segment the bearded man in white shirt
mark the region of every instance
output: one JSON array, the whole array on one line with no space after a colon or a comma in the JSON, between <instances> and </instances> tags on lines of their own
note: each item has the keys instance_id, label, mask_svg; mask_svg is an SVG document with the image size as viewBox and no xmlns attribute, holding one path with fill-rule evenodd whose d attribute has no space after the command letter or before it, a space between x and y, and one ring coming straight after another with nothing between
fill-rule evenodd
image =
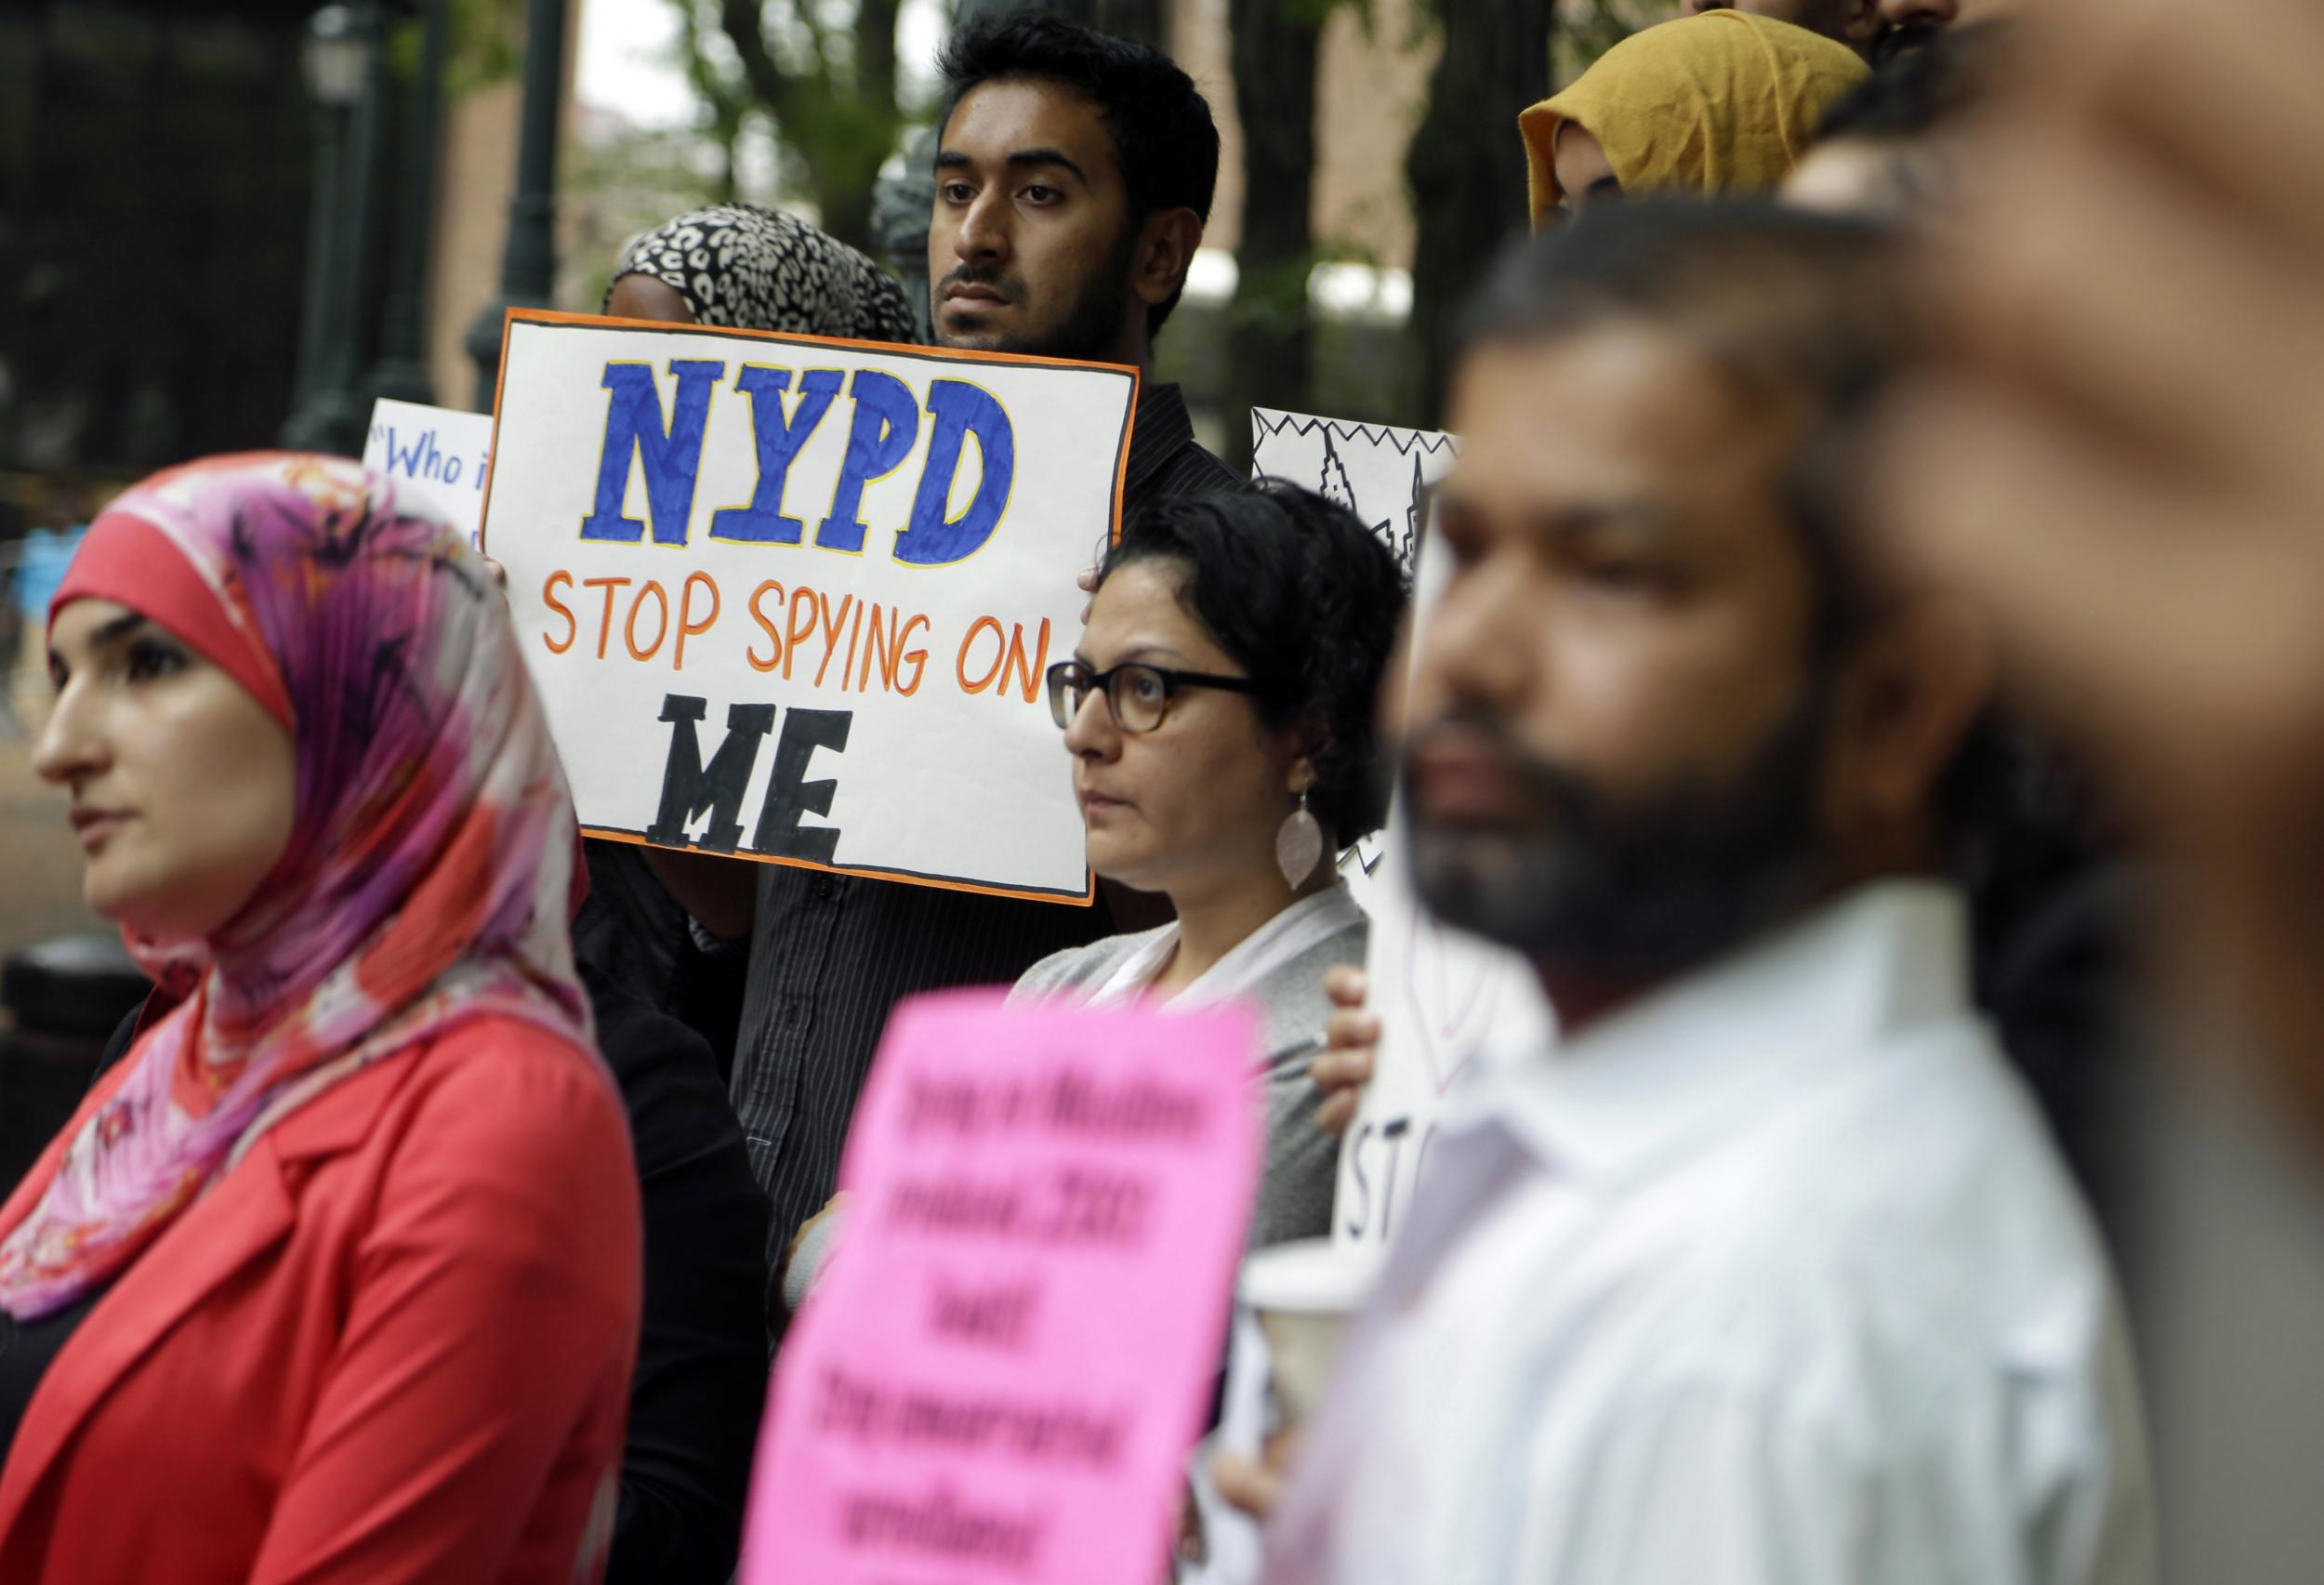
<instances>
[{"instance_id":1,"label":"bearded man in white shirt","mask_svg":"<svg viewBox=\"0 0 2324 1585\"><path fill-rule=\"evenodd\" d=\"M1897 258L1857 223L1743 205L1640 205L1595 215L1512 256L1475 306L1449 417L1464 449L1438 500L1453 572L1422 626L1407 698L1405 773L1417 878L1436 912L1528 954L1564 1028L1554 1054L1499 1066L1436 1136L1429 1179L1346 1353L1269 1539L1269 1585L2143 1585L2154 1578L2152 1518L2137 1398L2115 1288L2092 1224L2027 1095L1969 1006L1963 903L1947 876L1975 849L1979 784L1993 780L1992 664L1979 614L1940 592L1891 580L1835 485L1850 421L1902 355Z\"/></svg>"}]
</instances>

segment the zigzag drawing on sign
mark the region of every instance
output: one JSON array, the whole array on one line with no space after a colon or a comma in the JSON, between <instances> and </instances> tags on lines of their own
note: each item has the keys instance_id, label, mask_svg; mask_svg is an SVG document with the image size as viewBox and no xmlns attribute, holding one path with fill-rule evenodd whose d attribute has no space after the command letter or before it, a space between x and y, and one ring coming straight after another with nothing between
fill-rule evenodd
<instances>
[{"instance_id":1,"label":"zigzag drawing on sign","mask_svg":"<svg viewBox=\"0 0 2324 1585\"><path fill-rule=\"evenodd\" d=\"M1326 498L1362 515L1354 491L1328 431L1324 436L1324 457L1317 489ZM1393 552L1398 552L1400 568L1409 576L1409 561L1400 552L1388 521L1383 519L1370 524L1372 531Z\"/></svg>"},{"instance_id":2,"label":"zigzag drawing on sign","mask_svg":"<svg viewBox=\"0 0 2324 1585\"><path fill-rule=\"evenodd\" d=\"M1283 434L1295 436L1333 435L1351 443L1360 442L1370 447L1393 449L1399 453L1459 451L1457 439L1447 433L1328 418L1255 407L1253 411L1255 453L1272 437Z\"/></svg>"},{"instance_id":3,"label":"zigzag drawing on sign","mask_svg":"<svg viewBox=\"0 0 2324 1585\"><path fill-rule=\"evenodd\" d=\"M1427 510L1427 491L1448 469L1459 450L1455 437L1442 433L1253 409L1254 474L1301 483L1353 510L1394 554L1406 577L1412 576Z\"/></svg>"}]
</instances>

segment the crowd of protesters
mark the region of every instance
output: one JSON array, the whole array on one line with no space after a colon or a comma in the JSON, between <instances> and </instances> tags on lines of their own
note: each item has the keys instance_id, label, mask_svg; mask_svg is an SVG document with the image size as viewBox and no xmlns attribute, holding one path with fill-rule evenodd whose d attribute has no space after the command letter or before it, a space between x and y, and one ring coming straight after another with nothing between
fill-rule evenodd
<instances>
[{"instance_id":1,"label":"crowd of protesters","mask_svg":"<svg viewBox=\"0 0 2324 1585\"><path fill-rule=\"evenodd\" d=\"M352 463L284 453L198 459L99 510L45 613L54 700L34 764L69 793L90 905L118 923L153 985L66 1127L0 1208L0 1581L724 1581L733 1569L772 1354L849 1230L838 1164L888 1013L914 992L998 984L1024 1002L1257 1005L1265 1159L1248 1225L1253 1248L1326 1232L1338 1143L1382 1030L1361 977L1368 921L1333 864L1400 796L1422 904L1528 960L1557 1019L1557 1046L1470 1083L1314 1421L1200 1482L1262 1523L1266 1585L1704 1581L2139 1585L2160 1568L2140 1380L2082 1150L2088 1076L2123 1050L2136 950L2179 970L2177 1026L2249 1055L2249 1083L2324 1142L2324 469L2304 430L2324 394L2324 125L2304 63L2324 59L2324 15L2302 0L2249 0L2232 27L2151 0L1685 0L1510 126L1529 165L1506 252L1467 310L1442 426L1463 442L1429 526L1447 571L1410 652L1396 560L1353 512L1284 484L1244 485L1197 443L1184 398L1151 364L1210 214L1221 140L1195 84L1158 51L1029 14L966 23L946 47L927 262L934 343L1142 369L1121 528L1083 576L1085 624L1046 681L1101 894L1088 910L584 840L491 563ZM914 307L880 266L787 214L734 205L674 218L622 252L604 309L621 317L909 342Z\"/></svg>"}]
</instances>

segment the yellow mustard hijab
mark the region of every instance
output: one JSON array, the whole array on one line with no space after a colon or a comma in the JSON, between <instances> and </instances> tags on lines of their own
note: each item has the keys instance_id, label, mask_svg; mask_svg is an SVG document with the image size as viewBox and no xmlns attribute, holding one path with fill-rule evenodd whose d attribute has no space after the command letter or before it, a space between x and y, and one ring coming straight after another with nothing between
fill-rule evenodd
<instances>
[{"instance_id":1,"label":"yellow mustard hijab","mask_svg":"<svg viewBox=\"0 0 2324 1585\"><path fill-rule=\"evenodd\" d=\"M1703 194L1773 190L1800 157L1826 109L1869 73L1857 54L1835 41L1799 27L1723 8L1644 28L1613 47L1566 89L1522 112L1520 124L1528 156L1531 214L1535 222L1562 198L1552 159L1557 125L1568 119L1596 137L1625 192L1676 190Z\"/></svg>"}]
</instances>

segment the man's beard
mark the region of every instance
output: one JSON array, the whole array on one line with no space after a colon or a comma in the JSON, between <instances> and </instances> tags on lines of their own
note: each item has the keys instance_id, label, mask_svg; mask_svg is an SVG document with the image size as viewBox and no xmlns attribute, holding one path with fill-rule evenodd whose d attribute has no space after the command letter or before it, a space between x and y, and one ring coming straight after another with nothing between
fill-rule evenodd
<instances>
[{"instance_id":1,"label":"man's beard","mask_svg":"<svg viewBox=\"0 0 2324 1585\"><path fill-rule=\"evenodd\" d=\"M1572 770L1525 755L1494 721L1470 712L1439 724L1484 734L1529 786L1538 811L1528 828L1490 830L1412 821L1414 870L1421 900L1444 920L1510 946L1545 969L1615 979L1666 974L1715 956L1798 908L1820 882L1816 806L1824 710L1814 695L1766 737L1741 773L1721 784L1694 778L1618 804Z\"/></svg>"},{"instance_id":2,"label":"man's beard","mask_svg":"<svg viewBox=\"0 0 2324 1585\"><path fill-rule=\"evenodd\" d=\"M981 350L1083 361L1108 361L1117 355L1137 238L1134 230L1125 235L1095 274L1089 278L1063 323L1050 330L1002 336L981 346ZM1001 269L963 264L947 274L931 288L931 324L939 345L969 345L946 339L943 330L943 293L956 283L986 286L1000 290L1012 302L1023 302L1025 291L1023 280L1008 277Z\"/></svg>"}]
</instances>

